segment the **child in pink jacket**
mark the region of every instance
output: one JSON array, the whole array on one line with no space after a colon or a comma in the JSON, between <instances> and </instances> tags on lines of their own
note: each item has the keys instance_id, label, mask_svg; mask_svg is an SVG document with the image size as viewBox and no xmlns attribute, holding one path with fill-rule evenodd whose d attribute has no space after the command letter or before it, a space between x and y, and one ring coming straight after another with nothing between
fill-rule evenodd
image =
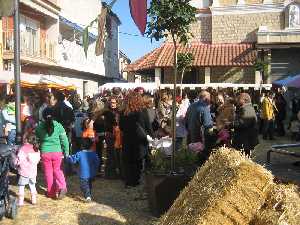
<instances>
[{"instance_id":1,"label":"child in pink jacket","mask_svg":"<svg viewBox=\"0 0 300 225\"><path fill-rule=\"evenodd\" d=\"M37 164L39 163L40 159L40 151L39 153L36 137L32 134L24 137L24 142L23 146L19 149L15 162L15 164L18 168L18 173L20 176L18 183L19 189L19 206L25 205L24 204L24 199L25 187L28 183L31 193L31 200L32 204L36 204L37 202L37 193L35 185L36 181L37 171Z\"/></svg>"}]
</instances>

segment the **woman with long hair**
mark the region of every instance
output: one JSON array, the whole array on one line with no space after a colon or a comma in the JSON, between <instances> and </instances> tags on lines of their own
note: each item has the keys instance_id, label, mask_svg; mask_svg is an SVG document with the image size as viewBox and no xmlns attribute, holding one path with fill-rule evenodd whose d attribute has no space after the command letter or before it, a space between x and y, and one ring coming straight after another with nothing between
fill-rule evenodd
<instances>
[{"instance_id":1,"label":"woman with long hair","mask_svg":"<svg viewBox=\"0 0 300 225\"><path fill-rule=\"evenodd\" d=\"M149 119L146 114L144 108L144 102L142 97L139 93L131 92L127 97L124 111L120 119L120 128L123 134L123 151L122 156L123 160L125 185L133 187L139 185L140 180L141 172L143 168L143 163L148 151L148 138L151 131Z\"/></svg>"},{"instance_id":2,"label":"woman with long hair","mask_svg":"<svg viewBox=\"0 0 300 225\"><path fill-rule=\"evenodd\" d=\"M53 119L53 109L47 107L43 112L44 121L40 123L36 130L36 135L39 141L40 145L41 156L44 172L44 177L46 182L47 188L47 196L51 198L55 198L62 199L65 195L67 191L66 183L64 174L61 168L62 162L63 157L69 155L69 144L67 136L65 131L62 125Z\"/></svg>"}]
</instances>

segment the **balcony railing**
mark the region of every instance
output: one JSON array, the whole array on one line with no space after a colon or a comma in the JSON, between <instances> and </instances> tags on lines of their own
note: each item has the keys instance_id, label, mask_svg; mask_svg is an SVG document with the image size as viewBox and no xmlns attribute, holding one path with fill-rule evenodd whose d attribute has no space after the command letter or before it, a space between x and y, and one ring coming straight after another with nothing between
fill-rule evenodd
<instances>
[{"instance_id":1,"label":"balcony railing","mask_svg":"<svg viewBox=\"0 0 300 225\"><path fill-rule=\"evenodd\" d=\"M23 32L21 32L20 39L21 59L23 58L21 57L32 58L42 60L52 61L52 62L56 60L55 54L56 52L56 44L53 42L46 39L42 39L37 33ZM14 44L13 31L4 31L3 34L3 50L4 56L7 55L12 55L12 53L14 49Z\"/></svg>"}]
</instances>

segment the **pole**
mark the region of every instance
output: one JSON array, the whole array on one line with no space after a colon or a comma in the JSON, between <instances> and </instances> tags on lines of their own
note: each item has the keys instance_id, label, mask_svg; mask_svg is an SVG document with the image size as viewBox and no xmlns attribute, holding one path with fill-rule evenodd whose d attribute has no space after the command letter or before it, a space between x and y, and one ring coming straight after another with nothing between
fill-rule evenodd
<instances>
[{"instance_id":1,"label":"pole","mask_svg":"<svg viewBox=\"0 0 300 225\"><path fill-rule=\"evenodd\" d=\"M175 172L175 160L176 142L176 97L177 79L177 44L175 39L173 36L174 50L174 77L173 90L173 94L172 113L172 148L171 167L171 173L174 174Z\"/></svg>"},{"instance_id":2,"label":"pole","mask_svg":"<svg viewBox=\"0 0 300 225\"><path fill-rule=\"evenodd\" d=\"M19 23L20 25L19 4L19 0L14 0L14 8L15 6L14 15L14 70L15 90L15 95L16 111L15 115L16 123L16 144L18 145L22 143L21 116L21 98L20 77L20 30Z\"/></svg>"}]
</instances>

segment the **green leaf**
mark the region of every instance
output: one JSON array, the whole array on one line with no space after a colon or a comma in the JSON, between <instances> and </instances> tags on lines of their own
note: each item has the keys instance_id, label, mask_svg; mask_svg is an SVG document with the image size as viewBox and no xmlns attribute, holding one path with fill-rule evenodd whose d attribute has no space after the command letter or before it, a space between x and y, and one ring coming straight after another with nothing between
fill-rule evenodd
<instances>
[{"instance_id":1,"label":"green leaf","mask_svg":"<svg viewBox=\"0 0 300 225\"><path fill-rule=\"evenodd\" d=\"M196 8L190 5L190 0L152 0L150 6L148 10L148 15L150 19L147 25L147 36L156 40L159 40L163 38L168 34L171 36L176 36L179 42L185 45L192 36L190 30L190 25L196 21Z\"/></svg>"},{"instance_id":2,"label":"green leaf","mask_svg":"<svg viewBox=\"0 0 300 225\"><path fill-rule=\"evenodd\" d=\"M89 26L88 26L84 29L83 34L83 46L85 54L86 58L87 57L87 53L89 45L89 34L88 30Z\"/></svg>"}]
</instances>

